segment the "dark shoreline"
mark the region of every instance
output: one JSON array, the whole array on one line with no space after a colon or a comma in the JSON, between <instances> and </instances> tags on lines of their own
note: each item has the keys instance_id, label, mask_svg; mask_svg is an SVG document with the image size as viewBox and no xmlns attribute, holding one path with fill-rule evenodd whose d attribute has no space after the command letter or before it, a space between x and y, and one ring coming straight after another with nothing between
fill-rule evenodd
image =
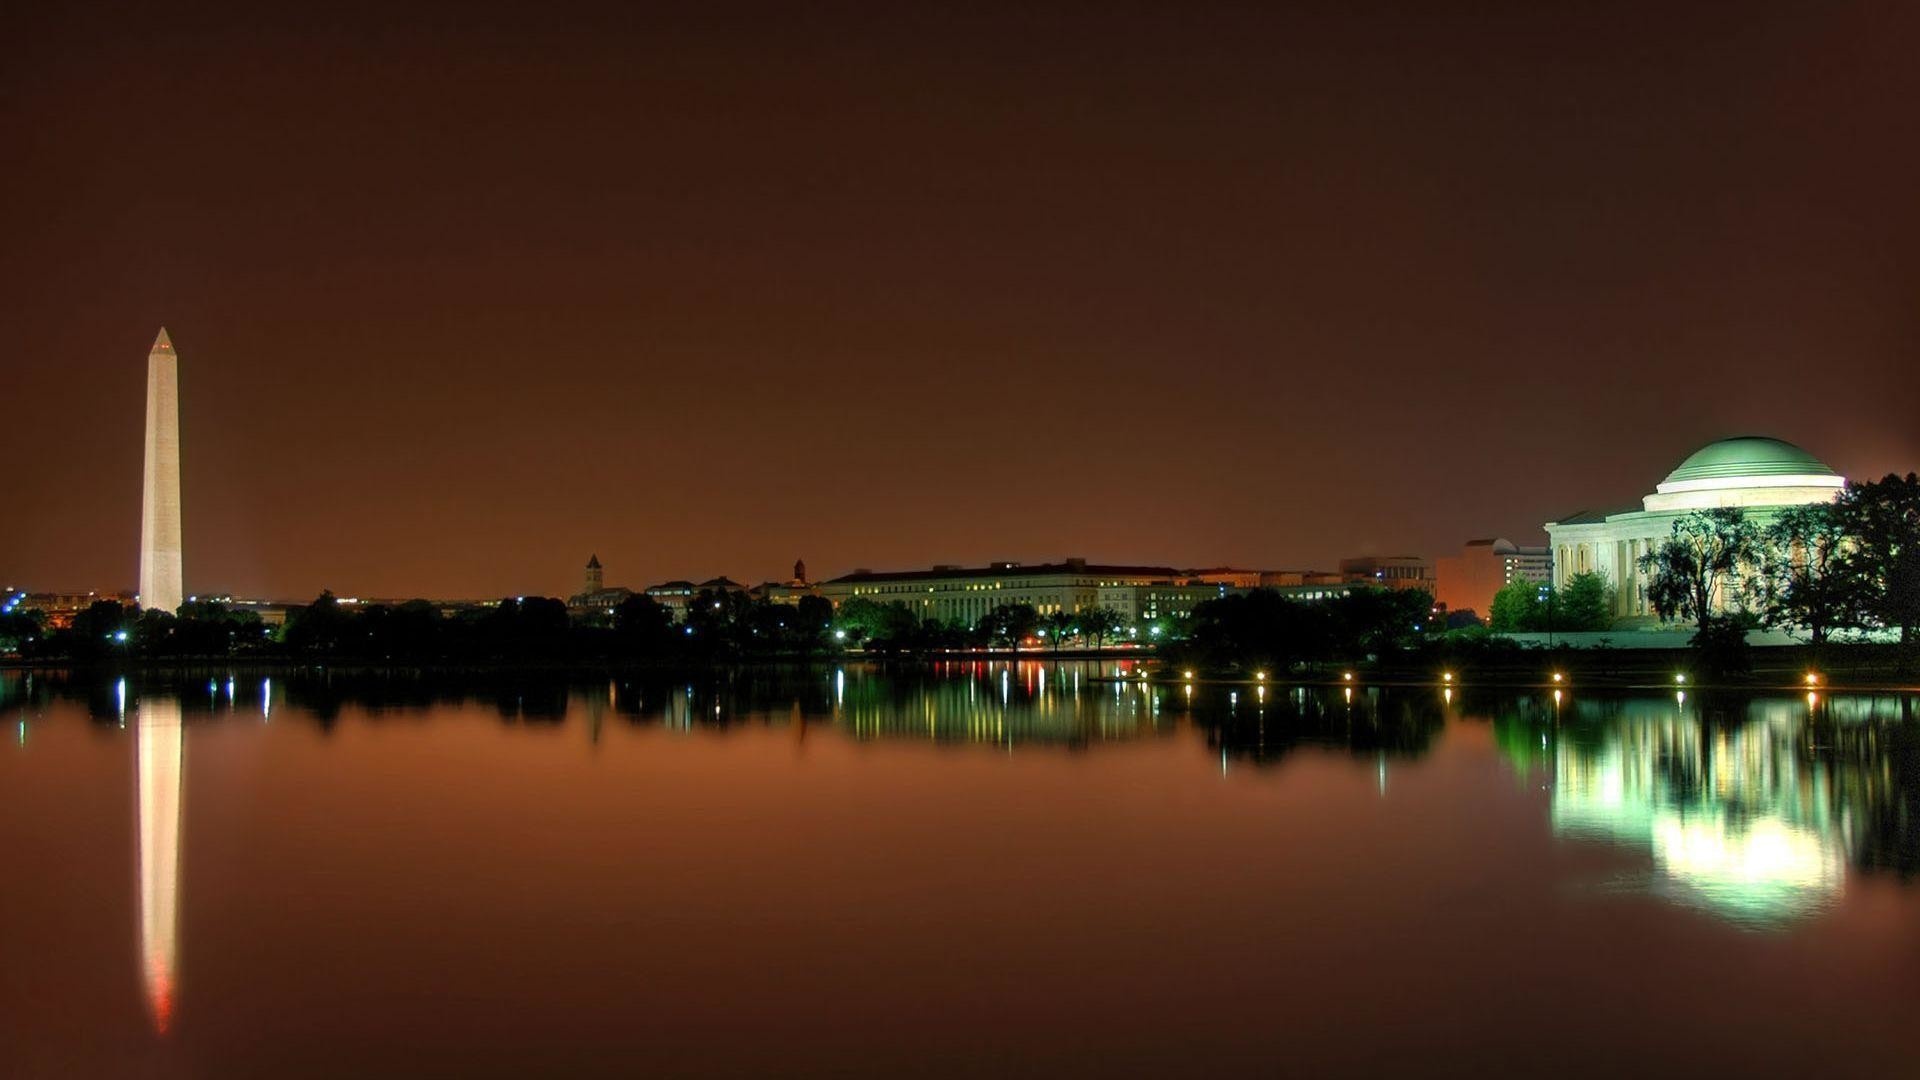
<instances>
[{"instance_id":1,"label":"dark shoreline","mask_svg":"<svg viewBox=\"0 0 1920 1080\"><path fill-rule=\"evenodd\" d=\"M1716 678L1694 674L1691 650L1541 649L1508 655L1465 657L1427 656L1348 664L1326 663L1286 673L1237 670L1174 669L1152 654L1131 649L1052 653L987 649L968 653L803 655L697 660L678 658L654 661L552 660L453 661L428 663L274 657L0 661L0 673L170 677L215 675L405 675L423 678L533 676L569 679L701 677L786 669L829 669L853 664L906 671L928 671L942 665L1011 662L1052 664L1134 660L1150 666L1144 677L1094 676L1101 683L1144 681L1155 686L1305 687L1488 688L1633 691L1716 690L1760 692L1920 691L1920 676L1898 670L1895 656L1878 646L1777 646L1756 650L1750 674Z\"/></svg>"}]
</instances>

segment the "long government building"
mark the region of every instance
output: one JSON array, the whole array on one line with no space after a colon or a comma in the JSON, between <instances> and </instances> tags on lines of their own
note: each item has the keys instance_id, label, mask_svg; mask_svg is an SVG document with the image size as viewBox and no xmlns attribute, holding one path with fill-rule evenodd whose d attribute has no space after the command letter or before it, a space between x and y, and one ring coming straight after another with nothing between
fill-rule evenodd
<instances>
[{"instance_id":1,"label":"long government building","mask_svg":"<svg viewBox=\"0 0 1920 1080\"><path fill-rule=\"evenodd\" d=\"M1303 599L1320 599L1343 593L1352 587L1333 574L1229 569L1180 570L1170 567L1102 565L1075 558L1056 563L1028 565L999 561L977 568L943 565L916 571L878 572L863 569L819 584L818 592L837 606L855 597L905 605L924 618L973 623L1001 604L1028 604L1041 614L1074 613L1105 607L1131 620L1186 616L1201 602L1222 596L1233 590L1266 586Z\"/></svg>"}]
</instances>

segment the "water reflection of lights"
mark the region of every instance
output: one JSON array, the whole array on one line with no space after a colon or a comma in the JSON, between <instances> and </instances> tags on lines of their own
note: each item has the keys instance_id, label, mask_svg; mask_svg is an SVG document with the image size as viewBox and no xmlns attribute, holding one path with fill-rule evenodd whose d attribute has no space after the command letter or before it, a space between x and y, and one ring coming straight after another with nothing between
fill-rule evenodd
<instances>
[{"instance_id":1,"label":"water reflection of lights","mask_svg":"<svg viewBox=\"0 0 1920 1080\"><path fill-rule=\"evenodd\" d=\"M140 950L143 979L155 1029L163 1034L170 1026L176 990L179 879L184 751L180 704L176 700L143 700L138 708L136 745L139 793Z\"/></svg>"},{"instance_id":2,"label":"water reflection of lights","mask_svg":"<svg viewBox=\"0 0 1920 1080\"><path fill-rule=\"evenodd\" d=\"M1141 738L1156 731L1160 689L1115 678L1109 688L1083 695L1076 689L1085 677L1064 665L1022 661L1010 664L966 665L950 676L938 675L916 686L912 697L904 700L897 693L900 683L886 676L858 670L845 680L844 707L836 711L836 720L858 739L906 737L946 743L995 743L1008 750L1025 745L1081 745Z\"/></svg>"},{"instance_id":3,"label":"water reflection of lights","mask_svg":"<svg viewBox=\"0 0 1920 1080\"><path fill-rule=\"evenodd\" d=\"M1557 834L1603 838L1650 851L1657 872L1683 901L1739 921L1764 924L1801 916L1823 907L1839 895L1845 884L1844 821L1834 818L1830 775L1802 765L1792 751L1793 730L1783 716L1726 730L1669 710L1666 715L1624 716L1602 732L1603 743L1559 739L1553 750L1552 823Z\"/></svg>"},{"instance_id":4,"label":"water reflection of lights","mask_svg":"<svg viewBox=\"0 0 1920 1080\"><path fill-rule=\"evenodd\" d=\"M1830 843L1811 830L1794 827L1778 819L1766 818L1733 827L1724 816L1709 819L1663 814L1654 821L1653 846L1656 861L1718 908L1756 916L1796 911L1817 906L1840 892L1844 884L1844 858L1836 843Z\"/></svg>"}]
</instances>

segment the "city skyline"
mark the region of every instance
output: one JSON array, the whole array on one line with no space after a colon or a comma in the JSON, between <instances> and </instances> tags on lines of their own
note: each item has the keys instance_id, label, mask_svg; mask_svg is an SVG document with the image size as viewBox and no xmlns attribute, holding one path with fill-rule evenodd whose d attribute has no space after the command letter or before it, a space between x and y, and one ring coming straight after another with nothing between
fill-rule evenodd
<instances>
[{"instance_id":1,"label":"city skyline","mask_svg":"<svg viewBox=\"0 0 1920 1080\"><path fill-rule=\"evenodd\" d=\"M1920 16L1751 10L1735 32L1719 16L1646 8L1663 46L1646 50L1641 18L1538 11L1457 23L1381 11L1242 12L1190 23L1142 10L1110 11L1094 25L1069 9L812 20L776 9L755 20L602 16L544 28L473 18L311 26L262 13L254 23L109 21L86 12L36 11L22 33L43 45L1 74L0 129L25 151L0 193L35 212L0 255L0 304L11 333L8 498L37 527L0 536L0 568L37 588L133 587L140 382L130 360L163 322L192 359L182 389L190 592L475 596L565 591L584 552L654 580L716 573L777 580L796 553L820 571L1082 555L1168 565L1325 566L1360 552L1448 553L1473 536L1539 543L1539 522L1637 497L1639 481L1715 439L1757 432L1807 447L1844 475L1869 479L1920 461L1916 240L1920 240L1920 144L1900 136L1920 79L1902 46Z\"/></svg>"},{"instance_id":2,"label":"city skyline","mask_svg":"<svg viewBox=\"0 0 1920 1080\"><path fill-rule=\"evenodd\" d=\"M13 5L0 72L0 327L0 851L0 1074L30 1076L1216 1076L1904 1074L1920 943L1920 3L1102 3L242 5ZM1601 1038L1565 1014L1604 1001Z\"/></svg>"},{"instance_id":3,"label":"city skyline","mask_svg":"<svg viewBox=\"0 0 1920 1080\"><path fill-rule=\"evenodd\" d=\"M139 597L142 606L172 611L188 598L183 582L181 472L178 373L178 359L166 328L160 327L148 355L143 484L138 585L130 594L111 585L89 591L111 596L118 592ZM1409 549L1396 555L1390 546L1337 560L1344 576L1350 564L1381 558L1419 560L1429 578L1435 564L1446 562L1449 556ZM1721 446L1777 445L1789 453L1805 456L1805 451L1767 436L1748 435L1719 440L1695 451L1694 458L1722 451ZM198 585L196 591L211 596L235 596L287 600L294 597L220 587L217 582ZM1033 566L1059 561L1087 563L1082 556L1046 556L1036 559L996 559L984 561L1007 566ZM603 568L596 551L588 558L589 592L596 592ZM1280 571L1281 562L1263 564L1217 565L1218 570ZM829 577L873 573L868 566L845 566ZM1179 563L1185 573L1203 573L1201 560L1188 559ZM1333 572L1296 562L1287 569L1326 574ZM419 589L383 595L387 598L428 595ZM683 579L650 577L651 585L684 583ZM934 569L957 568L957 564L933 563ZM526 588L512 588L502 595L525 594ZM796 576L803 574L804 560L792 567ZM435 599L452 599L456 594L436 594ZM1837 487L1844 478L1833 476L1830 483ZM1551 521L1539 529L1544 534L1550 532ZM921 568L893 567L910 573ZM1810 464L1826 468L1811 457Z\"/></svg>"}]
</instances>

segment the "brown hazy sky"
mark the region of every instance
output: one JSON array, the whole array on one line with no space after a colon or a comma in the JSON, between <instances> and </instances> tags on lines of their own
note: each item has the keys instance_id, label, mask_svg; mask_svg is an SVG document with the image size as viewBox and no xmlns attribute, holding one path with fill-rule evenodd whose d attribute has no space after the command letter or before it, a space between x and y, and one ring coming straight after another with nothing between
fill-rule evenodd
<instances>
[{"instance_id":1,"label":"brown hazy sky","mask_svg":"<svg viewBox=\"0 0 1920 1080\"><path fill-rule=\"evenodd\" d=\"M1699 443L1752 431L1797 441L1850 476L1920 468L1920 7L1910 4L1702 5L1306 5L704 6L698 18L633 4L620 13L562 17L557 6L394 15L335 4L324 16L66 13L2 15L0 294L0 579L37 588L131 588L136 573L145 352L163 322L181 355L187 588L279 596L567 593L595 550L617 584L685 576L782 577L798 555L821 577L853 568L1068 556L1187 565L1320 566L1362 551L1441 553L1476 535L1540 542L1539 521L1637 497Z\"/></svg>"}]
</instances>

